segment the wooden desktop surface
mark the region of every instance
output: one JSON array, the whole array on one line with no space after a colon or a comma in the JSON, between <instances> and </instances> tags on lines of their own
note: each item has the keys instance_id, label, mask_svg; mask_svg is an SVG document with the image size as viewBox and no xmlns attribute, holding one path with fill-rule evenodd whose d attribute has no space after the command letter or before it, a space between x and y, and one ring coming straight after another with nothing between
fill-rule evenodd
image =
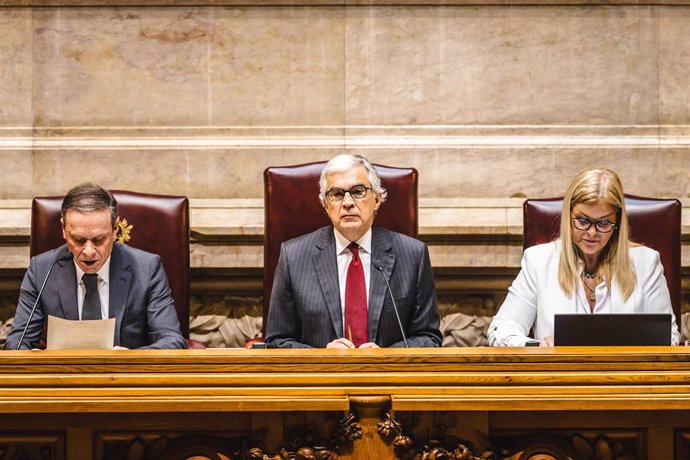
<instances>
[{"instance_id":1,"label":"wooden desktop surface","mask_svg":"<svg viewBox=\"0 0 690 460\"><path fill-rule=\"evenodd\" d=\"M171 411L314 410L347 409L350 396L389 395L397 410L428 410L441 402L450 410L543 410L630 409L651 410L690 409L690 347L602 348L563 347L550 349L534 348L375 349L371 350L247 350L243 349L88 351L5 351L0 354L0 412L68 412Z\"/></svg>"},{"instance_id":2,"label":"wooden desktop surface","mask_svg":"<svg viewBox=\"0 0 690 460\"><path fill-rule=\"evenodd\" d=\"M266 417L283 419L292 413L356 412L369 404L379 408L365 429L375 429L382 412L458 413L478 425L474 427L490 437L494 430L529 430L534 423L539 430L555 429L628 427L641 433L640 450L653 441L668 444L660 454L646 453L646 458L659 458L686 447L690 425L690 347L603 347L599 348L565 347L557 348L477 348L335 350L252 350L240 349L80 351L4 351L0 353L0 414L0 434L57 429L73 414L65 435L69 459L69 445L97 438L80 458L109 458L99 451L104 445L96 433L105 430L105 414L111 424L138 431L131 422L133 414L139 414L138 420L148 419L146 430L189 431L189 417L202 421L217 420L220 414L237 414L237 420L245 420L242 430L255 430ZM35 421L46 421L38 430ZM341 458L357 458L356 452ZM280 436L273 434L278 445Z\"/></svg>"}]
</instances>

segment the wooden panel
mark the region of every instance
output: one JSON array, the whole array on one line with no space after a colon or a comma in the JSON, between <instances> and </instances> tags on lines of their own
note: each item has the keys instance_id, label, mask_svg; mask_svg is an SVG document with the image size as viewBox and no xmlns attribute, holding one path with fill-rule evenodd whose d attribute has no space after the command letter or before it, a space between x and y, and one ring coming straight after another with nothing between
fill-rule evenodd
<instances>
[{"instance_id":1,"label":"wooden panel","mask_svg":"<svg viewBox=\"0 0 690 460\"><path fill-rule=\"evenodd\" d=\"M604 431L581 430L556 430L548 432L527 432L495 433L496 443L504 447L513 455L519 454L525 456L519 458L532 458L541 455L554 455L546 458L601 459L621 458L619 459L667 458L671 457L660 457L656 454L648 456L647 447L648 443L643 430L633 431L608 430ZM660 445L656 445L655 450L659 450Z\"/></svg>"},{"instance_id":2,"label":"wooden panel","mask_svg":"<svg viewBox=\"0 0 690 460\"><path fill-rule=\"evenodd\" d=\"M675 440L675 460L685 460L690 459L690 429L684 428L686 429L680 429L676 431Z\"/></svg>"},{"instance_id":3,"label":"wooden panel","mask_svg":"<svg viewBox=\"0 0 690 460\"><path fill-rule=\"evenodd\" d=\"M65 460L65 440L64 433L33 433L29 432L19 433L8 433L0 432L0 460L12 460L16 459L39 460Z\"/></svg>"},{"instance_id":4,"label":"wooden panel","mask_svg":"<svg viewBox=\"0 0 690 460\"><path fill-rule=\"evenodd\" d=\"M602 409L677 410L690 409L690 359L685 347L615 348L590 349L573 347L557 349L471 349L357 350L353 352L334 350L174 350L4 352L0 357L0 413L43 412L176 412L194 411L215 412L239 411L348 410L348 397L386 394L391 396L394 410L435 410L441 403L449 410L483 411L490 410L591 410Z\"/></svg>"},{"instance_id":5,"label":"wooden panel","mask_svg":"<svg viewBox=\"0 0 690 460\"><path fill-rule=\"evenodd\" d=\"M91 427L82 427L84 428L72 429L67 430L67 452L69 452L69 460L90 460L94 458L93 445L93 440L94 434Z\"/></svg>"},{"instance_id":6,"label":"wooden panel","mask_svg":"<svg viewBox=\"0 0 690 460\"><path fill-rule=\"evenodd\" d=\"M128 458L171 458L242 450L247 457L251 446L263 455L301 446L305 452L318 452L326 458L338 448L341 459L392 458L394 452L441 455L444 449L474 449L474 455L510 444L513 453L533 449L581 449L610 449L653 460L670 457L687 458L690 451L690 351L689 347L609 348L560 348L552 349L495 349L491 348L374 350L242 350L4 351L0 356L0 434L6 452L33 449L27 458L68 458L72 460ZM531 438L539 432L550 435L523 446L510 440Z\"/></svg>"}]
</instances>

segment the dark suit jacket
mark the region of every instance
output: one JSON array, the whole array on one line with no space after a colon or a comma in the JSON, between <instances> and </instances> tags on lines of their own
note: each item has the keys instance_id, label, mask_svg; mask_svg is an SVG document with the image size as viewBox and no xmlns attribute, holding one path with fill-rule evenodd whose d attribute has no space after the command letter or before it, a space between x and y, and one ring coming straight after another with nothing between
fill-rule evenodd
<instances>
[{"instance_id":1,"label":"dark suit jacket","mask_svg":"<svg viewBox=\"0 0 690 460\"><path fill-rule=\"evenodd\" d=\"M111 256L109 290L109 318L116 318L114 345L130 348L185 348L186 344L180 332L179 323L167 279L159 256L120 244L115 244ZM78 320L76 269L72 260L57 263L49 277L21 347L25 349L37 347L41 338L43 324L49 315L72 320ZM16 349L39 290L51 265L68 250L64 246L33 257L21 286L19 301L12 328L6 340L6 349Z\"/></svg>"},{"instance_id":2,"label":"dark suit jacket","mask_svg":"<svg viewBox=\"0 0 690 460\"><path fill-rule=\"evenodd\" d=\"M325 347L329 342L343 336L343 324L333 227L328 226L306 235L283 243L274 281L266 327L267 347ZM372 260L368 312L369 339L382 347L403 347L402 337L383 274L374 267L380 265L389 280L409 347L438 347L442 339L439 329L440 320L437 308L435 287L427 247L421 241L378 227L372 227Z\"/></svg>"}]
</instances>

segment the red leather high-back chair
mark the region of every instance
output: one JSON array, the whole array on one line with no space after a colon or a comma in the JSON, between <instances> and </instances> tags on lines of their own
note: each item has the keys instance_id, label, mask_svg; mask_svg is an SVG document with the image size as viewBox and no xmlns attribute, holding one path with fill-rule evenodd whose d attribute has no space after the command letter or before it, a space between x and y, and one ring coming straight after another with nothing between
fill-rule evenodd
<instances>
[{"instance_id":1,"label":"red leather high-back chair","mask_svg":"<svg viewBox=\"0 0 690 460\"><path fill-rule=\"evenodd\" d=\"M264 296L263 307L264 331L268 312L274 274L277 266L281 244L290 239L306 234L331 223L319 200L319 178L326 161L291 166L277 167L269 167L264 172L264 208L265 212L264 235ZM374 165L388 194L386 201L381 205L375 217L374 224L413 237L418 237L418 171L413 168L403 168Z\"/></svg>"},{"instance_id":2,"label":"red leather high-back chair","mask_svg":"<svg viewBox=\"0 0 690 460\"><path fill-rule=\"evenodd\" d=\"M630 228L631 239L654 249L659 252L670 293L673 310L680 328L681 306L681 204L678 199L656 199L625 195L625 202ZM554 240L559 234L560 218L563 202L563 197L540 199L527 199L523 205L524 248Z\"/></svg>"},{"instance_id":3,"label":"red leather high-back chair","mask_svg":"<svg viewBox=\"0 0 690 460\"><path fill-rule=\"evenodd\" d=\"M160 255L169 282L182 333L185 338L189 338L190 259L190 246L189 203L187 197L158 195L124 191L111 191L118 202L118 213L121 219L125 219L132 228L130 234L131 239L124 244ZM30 256L36 255L64 244L61 228L60 215L63 196L34 197L32 205ZM187 340L188 348L204 348L199 342Z\"/></svg>"}]
</instances>

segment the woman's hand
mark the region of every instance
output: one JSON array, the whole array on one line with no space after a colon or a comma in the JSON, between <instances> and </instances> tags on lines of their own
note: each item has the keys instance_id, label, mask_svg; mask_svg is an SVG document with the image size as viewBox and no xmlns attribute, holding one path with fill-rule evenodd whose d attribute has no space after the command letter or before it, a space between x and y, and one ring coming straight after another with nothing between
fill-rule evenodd
<instances>
[{"instance_id":1,"label":"woman's hand","mask_svg":"<svg viewBox=\"0 0 690 460\"><path fill-rule=\"evenodd\" d=\"M547 336L545 337L544 337L540 340L539 345L541 347L553 347L554 345L554 337L552 336Z\"/></svg>"}]
</instances>

